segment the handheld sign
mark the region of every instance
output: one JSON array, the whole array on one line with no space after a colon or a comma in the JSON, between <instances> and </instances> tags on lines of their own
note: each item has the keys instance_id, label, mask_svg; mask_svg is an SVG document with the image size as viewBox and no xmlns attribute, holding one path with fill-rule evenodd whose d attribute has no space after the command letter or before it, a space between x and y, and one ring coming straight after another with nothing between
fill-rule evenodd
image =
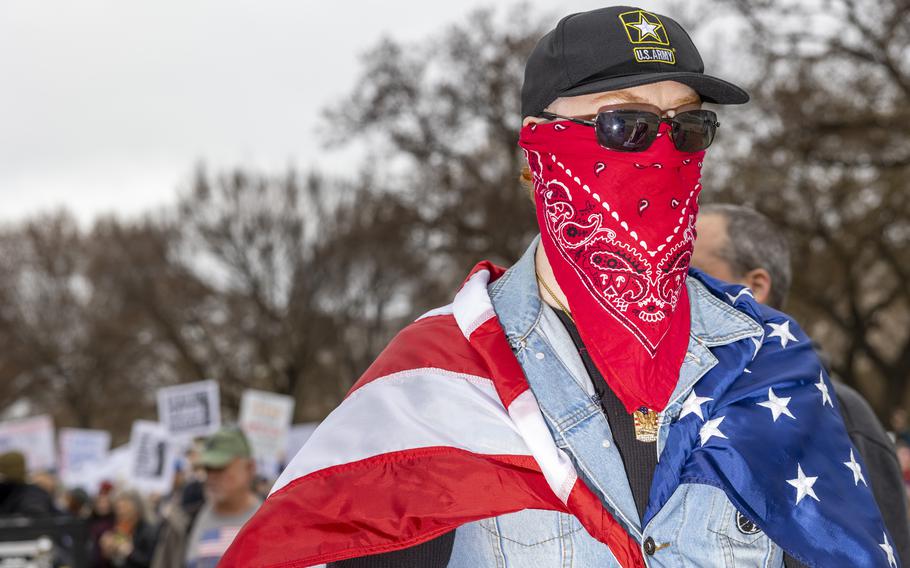
<instances>
[{"instance_id":1,"label":"handheld sign","mask_svg":"<svg viewBox=\"0 0 910 568\"><path fill-rule=\"evenodd\" d=\"M240 409L239 423L249 441L260 472L267 477L277 477L280 466L285 459L286 442L293 415L294 401L293 397L262 391L247 389L242 395Z\"/></svg>"},{"instance_id":2,"label":"handheld sign","mask_svg":"<svg viewBox=\"0 0 910 568\"><path fill-rule=\"evenodd\" d=\"M111 438L110 433L102 430L79 429L73 428L62 428L59 432L60 460L59 465L61 479L65 487L70 488L80 487L93 494L102 480L99 475L104 469L108 456Z\"/></svg>"},{"instance_id":3,"label":"handheld sign","mask_svg":"<svg viewBox=\"0 0 910 568\"><path fill-rule=\"evenodd\" d=\"M159 422L164 425L168 433L183 437L206 436L217 430L221 424L219 388L216 381L201 381L162 388L157 391Z\"/></svg>"},{"instance_id":4,"label":"handheld sign","mask_svg":"<svg viewBox=\"0 0 910 568\"><path fill-rule=\"evenodd\" d=\"M56 453L54 427L51 417L46 414L28 418L0 422L0 453L12 451L20 451L25 457L28 471L33 472L53 470L56 466Z\"/></svg>"},{"instance_id":5,"label":"handheld sign","mask_svg":"<svg viewBox=\"0 0 910 568\"><path fill-rule=\"evenodd\" d=\"M167 431L161 424L143 420L138 420L133 423L130 444L131 459L130 474L128 484L140 491L147 494L153 493L164 494L170 491L173 480L175 463L174 446Z\"/></svg>"}]
</instances>

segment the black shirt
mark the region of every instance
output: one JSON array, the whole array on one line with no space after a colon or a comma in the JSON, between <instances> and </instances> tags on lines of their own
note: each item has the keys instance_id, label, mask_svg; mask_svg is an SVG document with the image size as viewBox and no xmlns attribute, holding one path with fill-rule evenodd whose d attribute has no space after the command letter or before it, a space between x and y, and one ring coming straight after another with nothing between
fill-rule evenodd
<instances>
[{"instance_id":1,"label":"black shirt","mask_svg":"<svg viewBox=\"0 0 910 568\"><path fill-rule=\"evenodd\" d=\"M555 310L572 339L592 382L602 408L611 429L615 445L621 456L631 491L639 514L639 518L643 519L649 496L651 485L658 460L656 442L643 442L636 439L633 415L629 414L623 404L606 382L583 343L576 327L570 317L561 310Z\"/></svg>"}]
</instances>

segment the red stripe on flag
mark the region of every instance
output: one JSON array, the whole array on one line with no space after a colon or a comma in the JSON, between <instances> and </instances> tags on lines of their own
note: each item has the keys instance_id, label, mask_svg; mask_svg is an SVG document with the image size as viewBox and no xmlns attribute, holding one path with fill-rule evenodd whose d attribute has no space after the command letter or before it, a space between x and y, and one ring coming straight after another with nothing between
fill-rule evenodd
<instances>
[{"instance_id":1,"label":"red stripe on flag","mask_svg":"<svg viewBox=\"0 0 910 568\"><path fill-rule=\"evenodd\" d=\"M529 389L529 385L520 364L514 354L497 318L494 317L486 321L471 334L470 341L485 364L487 376L493 377L496 390L504 406L508 408L517 396Z\"/></svg>"},{"instance_id":2,"label":"red stripe on flag","mask_svg":"<svg viewBox=\"0 0 910 568\"><path fill-rule=\"evenodd\" d=\"M492 283L502 276L508 269L497 265L489 261L481 261L475 265L462 283L462 287L477 273L483 270L488 270L490 273L489 283Z\"/></svg>"},{"instance_id":3,"label":"red stripe on flag","mask_svg":"<svg viewBox=\"0 0 910 568\"><path fill-rule=\"evenodd\" d=\"M347 396L363 386L379 378L398 372L426 367L441 368L449 371L490 378L489 370L480 356L464 337L452 315L441 315L419 320L411 324L396 335L387 347L348 392Z\"/></svg>"},{"instance_id":4,"label":"red stripe on flag","mask_svg":"<svg viewBox=\"0 0 910 568\"><path fill-rule=\"evenodd\" d=\"M584 484L582 480L578 479L569 496L568 507L571 513L576 516L591 536L607 545L614 556L623 568L646 568L641 552L640 546L601 504L597 496Z\"/></svg>"},{"instance_id":5,"label":"red stripe on flag","mask_svg":"<svg viewBox=\"0 0 910 568\"><path fill-rule=\"evenodd\" d=\"M468 522L530 508L566 511L546 482L532 456L497 456L477 454L449 447L433 447L390 453L324 469L295 480L271 496L243 528L219 564L223 568L243 567L280 568L300 567L407 548L432 539Z\"/></svg>"}]
</instances>

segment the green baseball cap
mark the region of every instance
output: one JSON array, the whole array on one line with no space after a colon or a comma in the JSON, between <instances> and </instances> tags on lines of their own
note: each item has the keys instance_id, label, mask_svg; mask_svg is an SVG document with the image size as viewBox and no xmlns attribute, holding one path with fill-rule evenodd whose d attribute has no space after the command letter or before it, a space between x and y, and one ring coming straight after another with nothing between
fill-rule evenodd
<instances>
[{"instance_id":1,"label":"green baseball cap","mask_svg":"<svg viewBox=\"0 0 910 568\"><path fill-rule=\"evenodd\" d=\"M220 469L226 467L236 458L251 458L251 450L246 437L240 428L235 426L229 426L222 428L205 440L199 463L204 467L210 469Z\"/></svg>"},{"instance_id":2,"label":"green baseball cap","mask_svg":"<svg viewBox=\"0 0 910 568\"><path fill-rule=\"evenodd\" d=\"M0 454L0 481L6 481L18 483L24 483L26 479L26 462L25 457L20 451L10 451Z\"/></svg>"}]
</instances>

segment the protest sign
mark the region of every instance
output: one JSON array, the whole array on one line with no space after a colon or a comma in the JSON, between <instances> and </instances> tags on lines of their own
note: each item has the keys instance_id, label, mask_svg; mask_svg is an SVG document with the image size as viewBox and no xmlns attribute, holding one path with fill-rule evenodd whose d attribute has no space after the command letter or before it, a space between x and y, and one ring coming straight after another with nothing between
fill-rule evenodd
<instances>
[{"instance_id":1,"label":"protest sign","mask_svg":"<svg viewBox=\"0 0 910 568\"><path fill-rule=\"evenodd\" d=\"M239 423L250 443L261 474L271 478L277 476L280 466L285 459L286 441L293 415L294 401L293 397L262 391L247 389L243 394L241 399Z\"/></svg>"},{"instance_id":2,"label":"protest sign","mask_svg":"<svg viewBox=\"0 0 910 568\"><path fill-rule=\"evenodd\" d=\"M170 434L187 437L209 435L218 429L221 423L220 410L220 402L218 384L214 381L201 381L162 388L158 392L158 409L159 421Z\"/></svg>"},{"instance_id":3,"label":"protest sign","mask_svg":"<svg viewBox=\"0 0 910 568\"><path fill-rule=\"evenodd\" d=\"M93 493L101 481L99 477L107 460L111 438L108 431L70 428L62 428L59 433L60 458L59 467L61 480L66 488L80 487Z\"/></svg>"},{"instance_id":4,"label":"protest sign","mask_svg":"<svg viewBox=\"0 0 910 568\"><path fill-rule=\"evenodd\" d=\"M141 492L164 494L170 491L174 474L174 445L170 442L167 430L160 423L138 420L133 423L130 442L131 465L128 483Z\"/></svg>"},{"instance_id":5,"label":"protest sign","mask_svg":"<svg viewBox=\"0 0 910 568\"><path fill-rule=\"evenodd\" d=\"M27 469L31 472L53 470L56 465L56 451L53 421L47 414L33 417L8 421L0 423L0 453L11 451L18 451L25 455Z\"/></svg>"},{"instance_id":6,"label":"protest sign","mask_svg":"<svg viewBox=\"0 0 910 568\"><path fill-rule=\"evenodd\" d=\"M100 467L98 472L99 486L101 481L108 481L123 486L127 485L131 475L132 465L132 453L130 444L126 443L109 451L107 459L104 464ZM93 490L98 491L96 486Z\"/></svg>"}]
</instances>

